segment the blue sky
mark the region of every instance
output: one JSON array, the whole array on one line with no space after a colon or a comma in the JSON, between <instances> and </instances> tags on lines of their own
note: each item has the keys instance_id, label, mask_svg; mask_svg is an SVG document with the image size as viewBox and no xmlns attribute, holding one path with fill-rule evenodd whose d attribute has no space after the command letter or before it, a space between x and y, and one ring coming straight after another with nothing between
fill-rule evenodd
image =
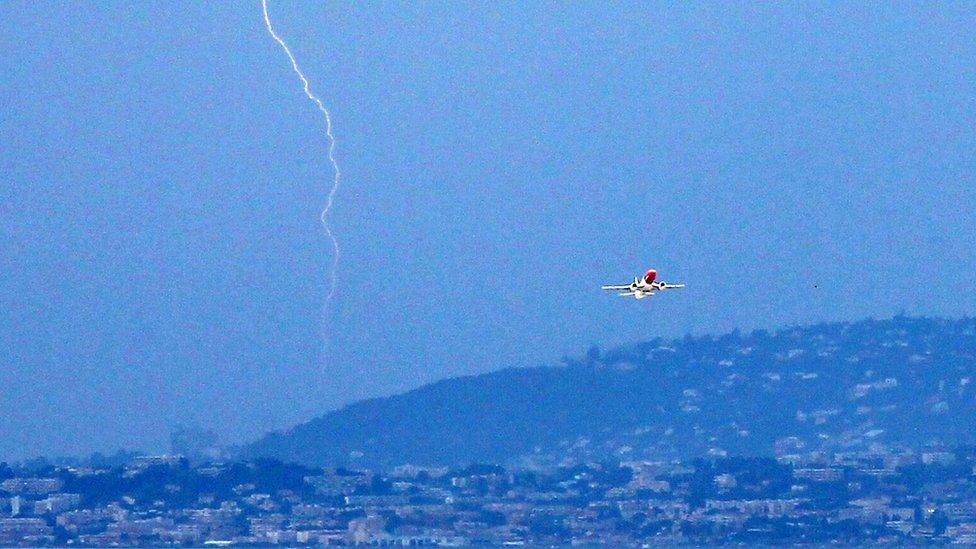
<instances>
[{"instance_id":1,"label":"blue sky","mask_svg":"<svg viewBox=\"0 0 976 549\"><path fill-rule=\"evenodd\" d=\"M259 3L6 3L0 31L0 399L0 457L78 453L118 448L163 449L175 424L216 428L224 442L244 441L361 398L400 391L437 379L506 367L554 364L565 354L655 337L908 313L959 316L976 312L976 195L973 172L976 158L976 11L967 3L679 3L605 4L289 3L270 1L271 18L333 115L343 183L331 218L342 247L338 295L324 310L330 248L317 219L331 179L322 120L304 95L284 55L263 27ZM640 303L600 294L600 283L627 281L650 265L689 288Z\"/></svg>"}]
</instances>

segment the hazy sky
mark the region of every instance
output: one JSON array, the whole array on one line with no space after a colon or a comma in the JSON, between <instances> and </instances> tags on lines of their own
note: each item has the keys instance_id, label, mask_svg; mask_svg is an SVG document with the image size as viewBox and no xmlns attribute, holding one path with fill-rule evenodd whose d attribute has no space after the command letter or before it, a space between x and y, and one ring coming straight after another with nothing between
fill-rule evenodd
<instances>
[{"instance_id":1,"label":"hazy sky","mask_svg":"<svg viewBox=\"0 0 976 549\"><path fill-rule=\"evenodd\" d=\"M3 2L0 40L0 458L132 448L163 450L175 424L216 428L223 442L239 442L296 423L356 399L395 392L447 376L559 362L561 355L655 337L908 313L957 316L976 313L976 10L971 3L484 3L270 2L271 17L333 115L343 180L332 218L342 249L337 299L324 311L330 249L318 220L331 177L323 125L282 52L264 29L259 2ZM640 302L603 295L599 284L625 282L649 266L688 288Z\"/></svg>"}]
</instances>

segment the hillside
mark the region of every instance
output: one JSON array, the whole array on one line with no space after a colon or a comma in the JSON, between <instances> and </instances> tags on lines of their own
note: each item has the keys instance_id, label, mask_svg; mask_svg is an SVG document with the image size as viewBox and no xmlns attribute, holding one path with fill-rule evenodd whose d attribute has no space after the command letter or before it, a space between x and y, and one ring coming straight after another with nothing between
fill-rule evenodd
<instances>
[{"instance_id":1,"label":"hillside","mask_svg":"<svg viewBox=\"0 0 976 549\"><path fill-rule=\"evenodd\" d=\"M766 455L817 450L861 449L876 443L917 447L932 444L976 444L976 319L951 320L898 317L890 320L826 324L766 332L649 341L609 351L591 349L583 359L557 367L514 369L441 381L397 396L361 401L283 432L270 434L241 450L245 457L266 456L309 464L387 467L408 463L429 465L474 462L550 461L573 457L584 459L612 456L657 459L706 455Z\"/></svg>"}]
</instances>

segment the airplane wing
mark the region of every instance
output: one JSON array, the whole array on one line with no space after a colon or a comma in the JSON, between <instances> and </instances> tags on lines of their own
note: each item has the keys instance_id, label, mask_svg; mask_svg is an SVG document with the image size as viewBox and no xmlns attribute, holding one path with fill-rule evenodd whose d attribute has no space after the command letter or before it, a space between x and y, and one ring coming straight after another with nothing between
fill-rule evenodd
<instances>
[{"instance_id":1,"label":"airplane wing","mask_svg":"<svg viewBox=\"0 0 976 549\"><path fill-rule=\"evenodd\" d=\"M673 289L684 288L686 284L670 284L664 283L662 284L661 285L661 289Z\"/></svg>"},{"instance_id":2,"label":"airplane wing","mask_svg":"<svg viewBox=\"0 0 976 549\"><path fill-rule=\"evenodd\" d=\"M624 290L628 290L632 287L628 284L626 285L605 285L601 287L604 290L610 290L615 291Z\"/></svg>"},{"instance_id":3,"label":"airplane wing","mask_svg":"<svg viewBox=\"0 0 976 549\"><path fill-rule=\"evenodd\" d=\"M653 296L656 294L652 291L641 291L640 293L633 291L628 291L626 292L620 293L617 295L624 297L634 297L638 299L641 299Z\"/></svg>"}]
</instances>

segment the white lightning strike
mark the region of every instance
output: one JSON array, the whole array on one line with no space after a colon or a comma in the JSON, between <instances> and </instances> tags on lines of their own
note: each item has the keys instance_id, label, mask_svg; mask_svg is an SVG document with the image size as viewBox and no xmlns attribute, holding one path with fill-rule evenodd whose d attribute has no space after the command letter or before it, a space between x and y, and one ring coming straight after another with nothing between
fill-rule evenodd
<instances>
[{"instance_id":1,"label":"white lightning strike","mask_svg":"<svg viewBox=\"0 0 976 549\"><path fill-rule=\"evenodd\" d=\"M325 206L320 215L320 219L327 235L331 241L333 249L330 288L326 302L327 306L336 292L337 284L337 271L340 252L338 242L334 235L328 222L328 217L334 201L335 196L339 188L341 174L334 155L336 141L332 131L332 122L331 115L319 98L312 93L309 81L299 67L290 49L285 42L274 30L267 10L267 0L262 0L263 17L268 31L275 41L279 44L286 54L294 71L302 82L304 94L315 104L324 117L326 125L326 133L329 140L328 157L334 171L332 186L329 192Z\"/></svg>"}]
</instances>

